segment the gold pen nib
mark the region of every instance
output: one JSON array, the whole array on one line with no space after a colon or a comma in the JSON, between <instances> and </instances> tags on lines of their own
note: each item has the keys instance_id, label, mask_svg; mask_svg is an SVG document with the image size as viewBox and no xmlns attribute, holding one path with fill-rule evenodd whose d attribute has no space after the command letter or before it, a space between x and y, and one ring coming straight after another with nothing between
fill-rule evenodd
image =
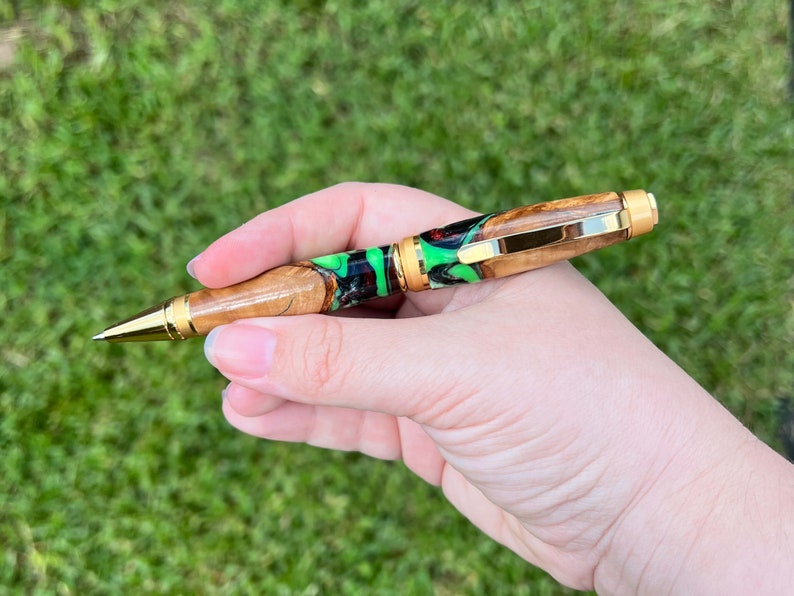
<instances>
[{"instance_id":1,"label":"gold pen nib","mask_svg":"<svg viewBox=\"0 0 794 596\"><path fill-rule=\"evenodd\" d=\"M118 342L126 342L168 340L181 340L198 335L192 324L188 307L188 295L177 298L173 298L146 310L134 316L109 327L99 334L93 337L94 340L102 340L113 343Z\"/></svg>"},{"instance_id":2,"label":"gold pen nib","mask_svg":"<svg viewBox=\"0 0 794 596\"><path fill-rule=\"evenodd\" d=\"M168 326L164 311L164 305L160 304L107 328L92 339L101 340L113 343L120 342L163 340L174 339L168 332Z\"/></svg>"}]
</instances>

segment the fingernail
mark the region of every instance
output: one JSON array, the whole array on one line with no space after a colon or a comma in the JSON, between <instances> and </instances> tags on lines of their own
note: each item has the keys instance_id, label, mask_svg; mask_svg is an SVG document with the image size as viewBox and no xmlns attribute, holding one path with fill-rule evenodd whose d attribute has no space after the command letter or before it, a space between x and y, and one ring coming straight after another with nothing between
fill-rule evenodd
<instances>
[{"instance_id":1,"label":"fingernail","mask_svg":"<svg viewBox=\"0 0 794 596\"><path fill-rule=\"evenodd\" d=\"M195 269L195 265L199 259L201 255L198 255L188 262L187 266L186 267L188 273L191 277L196 278Z\"/></svg>"},{"instance_id":2,"label":"fingernail","mask_svg":"<svg viewBox=\"0 0 794 596\"><path fill-rule=\"evenodd\" d=\"M258 378L268 373L272 360L275 346L276 336L272 330L257 326L245 324L233 324L213 329L207 337L204 348L206 356L210 363L226 375L249 378Z\"/></svg>"}]
</instances>

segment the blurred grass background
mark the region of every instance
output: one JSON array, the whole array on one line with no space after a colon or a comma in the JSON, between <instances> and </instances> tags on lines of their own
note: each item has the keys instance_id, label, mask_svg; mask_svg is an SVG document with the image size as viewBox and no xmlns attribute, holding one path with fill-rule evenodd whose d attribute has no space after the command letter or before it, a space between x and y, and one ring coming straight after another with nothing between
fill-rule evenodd
<instances>
[{"instance_id":1,"label":"blurred grass background","mask_svg":"<svg viewBox=\"0 0 794 596\"><path fill-rule=\"evenodd\" d=\"M195 288L183 265L214 238L258 213L302 194L345 180L388 181L417 186L484 211L596 191L643 187L657 193L662 223L652 235L578 260L577 264L635 323L764 440L780 450L778 400L792 395L794 126L787 92L787 6L770 0L526 1L401 2L340 0L155 2L142 0L0 2L0 327L3 336L0 389L0 586L26 593L426 593L551 594L563 592L556 582L479 534L431 489L394 463L253 439L228 429L218 410L223 381L203 359L200 340L180 345L97 345L89 339L102 327L170 295Z\"/></svg>"}]
</instances>

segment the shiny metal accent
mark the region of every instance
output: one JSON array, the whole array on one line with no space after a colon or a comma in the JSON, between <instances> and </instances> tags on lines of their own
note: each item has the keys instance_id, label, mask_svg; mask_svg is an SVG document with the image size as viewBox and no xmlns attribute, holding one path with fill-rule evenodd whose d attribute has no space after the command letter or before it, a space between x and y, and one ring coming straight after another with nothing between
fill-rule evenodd
<instances>
[{"instance_id":1,"label":"shiny metal accent","mask_svg":"<svg viewBox=\"0 0 794 596\"><path fill-rule=\"evenodd\" d=\"M656 199L654 194L650 192L646 192L647 197L654 215L653 216L653 223L656 224L658 223L658 208Z\"/></svg>"},{"instance_id":2,"label":"shiny metal accent","mask_svg":"<svg viewBox=\"0 0 794 596\"><path fill-rule=\"evenodd\" d=\"M173 339L167 328L167 320L166 311L168 304L174 299L171 299L152 307L134 316L119 322L107 328L100 334L102 340L110 342L150 341L157 340L169 340Z\"/></svg>"},{"instance_id":3,"label":"shiny metal accent","mask_svg":"<svg viewBox=\"0 0 794 596\"><path fill-rule=\"evenodd\" d=\"M618 193L628 214L630 224L628 237L630 238L650 232L658 222L658 211L655 197L652 193L641 190L631 190Z\"/></svg>"},{"instance_id":4,"label":"shiny metal accent","mask_svg":"<svg viewBox=\"0 0 794 596\"><path fill-rule=\"evenodd\" d=\"M184 339L180 333L176 323L173 305L176 299L172 299L165 304L163 310L163 317L165 322L164 329L171 340L176 339L175 335L178 335L180 339Z\"/></svg>"},{"instance_id":5,"label":"shiny metal accent","mask_svg":"<svg viewBox=\"0 0 794 596\"><path fill-rule=\"evenodd\" d=\"M196 336L200 335L195 326L191 315L189 303L189 293L184 296L184 302L183 306L184 310L184 317L187 322L192 333Z\"/></svg>"},{"instance_id":6,"label":"shiny metal accent","mask_svg":"<svg viewBox=\"0 0 794 596\"><path fill-rule=\"evenodd\" d=\"M392 252L396 275L400 289L400 290L404 292L408 290L407 282L403 268L403 261L399 243L392 243Z\"/></svg>"},{"instance_id":7,"label":"shiny metal accent","mask_svg":"<svg viewBox=\"0 0 794 596\"><path fill-rule=\"evenodd\" d=\"M407 236L400 241L399 248L400 263L404 277L405 289L413 291L421 291L429 288L429 281L427 273L421 244L418 236Z\"/></svg>"},{"instance_id":8,"label":"shiny metal accent","mask_svg":"<svg viewBox=\"0 0 794 596\"><path fill-rule=\"evenodd\" d=\"M423 287L427 288L430 287L428 274L423 250L421 246L421 240L419 235L415 235L413 238L413 243L414 249L419 266L419 271L422 281Z\"/></svg>"},{"instance_id":9,"label":"shiny metal accent","mask_svg":"<svg viewBox=\"0 0 794 596\"><path fill-rule=\"evenodd\" d=\"M189 295L184 295L166 301L105 329L102 333L94 336L93 340L104 340L112 343L117 342L172 340L183 340L199 335L194 326L189 311Z\"/></svg>"},{"instance_id":10,"label":"shiny metal accent","mask_svg":"<svg viewBox=\"0 0 794 596\"><path fill-rule=\"evenodd\" d=\"M185 295L173 299L167 303L164 309L164 315L167 323L166 330L170 337L175 340L179 339L183 340L198 335L191 318L189 307L189 295Z\"/></svg>"},{"instance_id":11,"label":"shiny metal accent","mask_svg":"<svg viewBox=\"0 0 794 596\"><path fill-rule=\"evenodd\" d=\"M461 247L457 252L458 261L463 264L473 264L504 255L533 250L550 246L562 244L585 238L593 237L630 228L629 211L623 210L529 231L472 243Z\"/></svg>"}]
</instances>

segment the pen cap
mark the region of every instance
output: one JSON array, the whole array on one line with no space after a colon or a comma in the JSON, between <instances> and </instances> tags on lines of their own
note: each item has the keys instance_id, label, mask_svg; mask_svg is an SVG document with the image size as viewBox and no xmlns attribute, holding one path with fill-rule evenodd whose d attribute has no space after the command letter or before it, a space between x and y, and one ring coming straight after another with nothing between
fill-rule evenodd
<instances>
[{"instance_id":1,"label":"pen cap","mask_svg":"<svg viewBox=\"0 0 794 596\"><path fill-rule=\"evenodd\" d=\"M631 190L621 192L625 208L628 214L630 226L629 229L629 238L641 235L651 231L658 222L658 212L655 198L653 194L642 190Z\"/></svg>"},{"instance_id":2,"label":"pen cap","mask_svg":"<svg viewBox=\"0 0 794 596\"><path fill-rule=\"evenodd\" d=\"M604 192L520 207L488 216L470 240L456 251L460 263L478 267L483 279L497 278L531 270L597 250L651 231L657 222L656 202L653 195L643 190L632 190L620 192Z\"/></svg>"}]
</instances>

